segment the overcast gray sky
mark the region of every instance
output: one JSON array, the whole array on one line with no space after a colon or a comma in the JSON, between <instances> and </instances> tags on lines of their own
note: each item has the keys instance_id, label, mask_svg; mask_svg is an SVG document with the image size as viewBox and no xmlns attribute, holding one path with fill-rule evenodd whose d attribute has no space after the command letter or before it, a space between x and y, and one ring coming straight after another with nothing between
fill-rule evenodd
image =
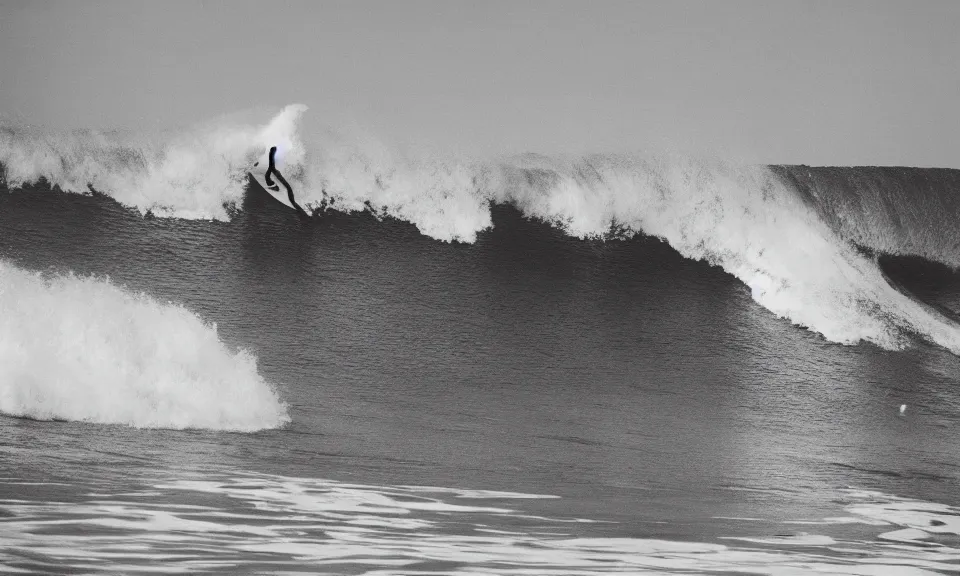
<instances>
[{"instance_id":1,"label":"overcast gray sky","mask_svg":"<svg viewBox=\"0 0 960 576\"><path fill-rule=\"evenodd\" d=\"M712 152L747 161L824 164L887 164L960 167L960 2L799 2L487 1L277 2L0 1L0 113L55 127L172 127L255 106L300 102L312 107L310 113L335 124L348 117L390 141L428 143L473 154L631 151L663 147Z\"/></svg>"}]
</instances>

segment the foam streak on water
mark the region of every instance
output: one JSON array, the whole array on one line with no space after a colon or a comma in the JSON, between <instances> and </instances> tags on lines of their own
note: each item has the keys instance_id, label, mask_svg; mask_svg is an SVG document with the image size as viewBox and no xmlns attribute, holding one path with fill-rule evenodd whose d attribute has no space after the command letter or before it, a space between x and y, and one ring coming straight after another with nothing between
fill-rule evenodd
<instances>
[{"instance_id":1,"label":"foam streak on water","mask_svg":"<svg viewBox=\"0 0 960 576\"><path fill-rule=\"evenodd\" d=\"M546 518L523 513L524 501L551 496L452 489L350 484L326 480L247 474L150 482L136 490L113 493L91 490L78 500L67 502L0 499L0 569L11 572L62 569L79 572L186 573L209 571L276 573L313 572L383 574L593 574L624 573L661 574L687 573L816 574L931 574L955 570L960 559L958 510L944 505L901 499L875 492L844 490L838 495L847 501L847 516L806 523L822 529L837 524L869 525L875 536L859 540L802 532L758 538L726 539L719 543L585 535L579 527L590 524L588 519Z\"/></svg>"}]
</instances>

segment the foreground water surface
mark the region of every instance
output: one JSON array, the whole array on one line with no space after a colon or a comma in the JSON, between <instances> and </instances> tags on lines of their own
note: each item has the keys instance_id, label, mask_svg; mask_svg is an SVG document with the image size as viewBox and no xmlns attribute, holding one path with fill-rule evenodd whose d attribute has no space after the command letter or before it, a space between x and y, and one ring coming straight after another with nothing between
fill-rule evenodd
<instances>
[{"instance_id":1,"label":"foreground water surface","mask_svg":"<svg viewBox=\"0 0 960 576\"><path fill-rule=\"evenodd\" d=\"M407 223L333 213L307 224L253 194L229 223L145 218L107 198L27 189L0 193L0 255L10 272L107 276L128 295L144 292L160 311L172 301L214 324L223 345L255 355L257 372L283 405L283 421L259 430L192 428L190 419L255 410L258 397L226 387L204 395L202 378L191 389L150 396L149 413L188 423L185 430L145 427L109 400L90 400L84 409L122 415L130 425L0 416L0 570L15 573L495 573L582 574L605 573L913 574L957 572L960 556L957 356L918 337L900 352L866 344L842 346L776 316L755 302L748 287L718 267L683 258L665 243L647 238L607 242L578 240L505 207L494 208L494 227L469 244L437 242ZM40 378L62 380L58 388L7 386L7 399L62 415L96 390L75 390L55 360L24 350L19 358ZM946 312L960 309L956 278L948 271L897 260L885 266L914 296ZM65 286L35 320L51 335L70 328L61 321L84 292ZM108 363L110 347L82 330L71 342L73 353ZM121 325L135 321L140 308L102 306ZM153 326L171 341L181 337L173 320ZM6 290L10 310L29 297Z\"/></svg>"}]
</instances>

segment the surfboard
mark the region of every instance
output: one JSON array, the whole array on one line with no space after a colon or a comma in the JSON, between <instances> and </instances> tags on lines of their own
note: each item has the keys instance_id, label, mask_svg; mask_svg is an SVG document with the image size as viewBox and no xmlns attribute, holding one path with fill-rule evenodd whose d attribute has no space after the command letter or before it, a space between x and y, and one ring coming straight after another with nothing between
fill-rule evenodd
<instances>
[{"instance_id":1,"label":"surfboard","mask_svg":"<svg viewBox=\"0 0 960 576\"><path fill-rule=\"evenodd\" d=\"M278 182L276 178L273 179L277 190L272 190L267 184L264 178L264 173L249 172L248 174L253 181L257 183L262 190L273 198L278 202L291 209L297 209L294 205L290 203L289 197L286 189Z\"/></svg>"},{"instance_id":2,"label":"surfboard","mask_svg":"<svg viewBox=\"0 0 960 576\"><path fill-rule=\"evenodd\" d=\"M277 190L273 190L267 184L264 177L265 173L248 172L248 178L260 188L262 192L268 195L278 202L286 207L294 210L302 217L310 217L297 203L291 203L286 188L280 184L279 179L275 177L273 179L276 186Z\"/></svg>"}]
</instances>

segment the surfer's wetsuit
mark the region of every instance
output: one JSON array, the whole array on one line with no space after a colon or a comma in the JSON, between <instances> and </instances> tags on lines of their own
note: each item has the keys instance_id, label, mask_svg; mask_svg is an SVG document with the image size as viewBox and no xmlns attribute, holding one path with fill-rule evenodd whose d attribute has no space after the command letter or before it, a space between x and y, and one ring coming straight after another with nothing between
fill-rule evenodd
<instances>
[{"instance_id":1,"label":"surfer's wetsuit","mask_svg":"<svg viewBox=\"0 0 960 576\"><path fill-rule=\"evenodd\" d=\"M282 175L277 170L275 166L275 155L278 147L272 146L269 152L269 165L264 178L267 185L273 190L278 190L278 188L271 178L271 174L275 175L280 182L287 190L290 203L300 212L305 214L305 212L295 201L293 192L291 187Z\"/></svg>"}]
</instances>

